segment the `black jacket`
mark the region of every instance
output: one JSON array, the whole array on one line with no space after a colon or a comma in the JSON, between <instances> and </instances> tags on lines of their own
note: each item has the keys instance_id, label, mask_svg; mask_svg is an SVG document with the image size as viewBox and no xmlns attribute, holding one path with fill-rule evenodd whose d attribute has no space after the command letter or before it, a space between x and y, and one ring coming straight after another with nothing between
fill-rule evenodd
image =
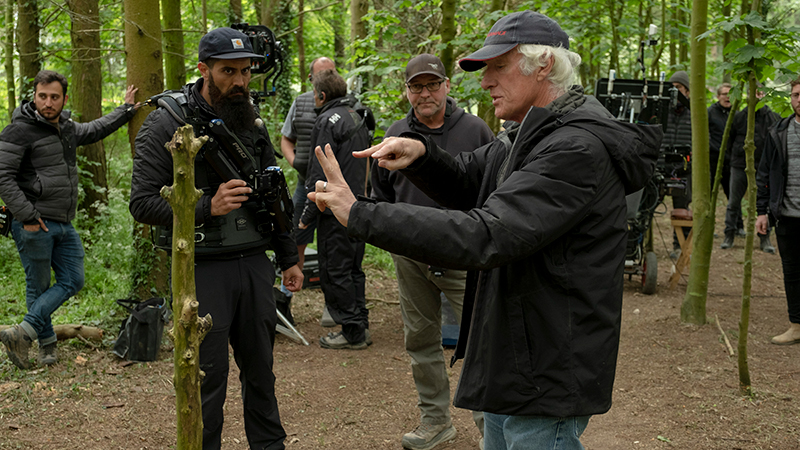
<instances>
[{"instance_id":1,"label":"black jacket","mask_svg":"<svg viewBox=\"0 0 800 450\"><path fill-rule=\"evenodd\" d=\"M711 105L708 109L709 143L709 155L712 166L715 166L718 159L724 131L731 108L725 108L718 102ZM728 164L730 160L730 153L726 152L724 160Z\"/></svg>"},{"instance_id":2,"label":"black jacket","mask_svg":"<svg viewBox=\"0 0 800 450\"><path fill-rule=\"evenodd\" d=\"M339 164L345 180L353 193L365 195L365 188L367 163L366 159L360 159L352 156L353 151L364 150L370 146L370 140L368 128L358 116L353 109L357 101L352 95L335 99L318 108L318 115L311 135L312 149L319 145L324 150L326 144L330 144ZM306 187L307 193L315 190L316 181L326 179L319 162L312 152L309 163L309 168L306 179ZM316 205L307 199L301 220L305 224L312 224L320 212ZM327 208L323 214L332 214ZM354 130L358 124L358 130Z\"/></svg>"},{"instance_id":3,"label":"black jacket","mask_svg":"<svg viewBox=\"0 0 800 450\"><path fill-rule=\"evenodd\" d=\"M618 122L592 97L584 97L579 87L544 108L532 107L521 124L482 148L453 157L426 140L428 152L403 172L446 210L403 204L356 202L349 213L348 233L394 253L436 266L469 270L456 358L466 357L455 399L456 407L512 415L574 416L603 413L610 408L620 332L624 264L627 234L625 194L641 189L653 174L661 137L660 128Z\"/></svg>"},{"instance_id":4,"label":"black jacket","mask_svg":"<svg viewBox=\"0 0 800 450\"><path fill-rule=\"evenodd\" d=\"M758 166L757 175L757 215L769 214L773 222L781 218L781 210L785 188L785 184L788 173L788 160L787 139L788 129L791 120L794 120L794 114L782 119L768 131L762 157Z\"/></svg>"},{"instance_id":5,"label":"black jacket","mask_svg":"<svg viewBox=\"0 0 800 450\"><path fill-rule=\"evenodd\" d=\"M149 114L136 136L129 209L135 220L149 225L171 226L173 219L172 207L160 195L161 187L173 185L173 157L165 147L181 124L162 107ZM204 255L199 249L195 257L201 258L225 259L264 252L269 246L276 251L280 268L285 270L297 263L298 259L296 246L292 233L286 233L236 248L228 248ZM199 225L219 220L211 215L211 200L223 180L216 175L205 160L201 149L195 161L196 186L204 192L195 209L195 223ZM263 126L257 126L252 136L237 135L245 146L253 153L260 156L260 169L277 165L272 145L267 130ZM190 83L183 87L190 108L202 122L206 123L218 117L200 93L203 81L202 77L194 84Z\"/></svg>"},{"instance_id":6,"label":"black jacket","mask_svg":"<svg viewBox=\"0 0 800 450\"><path fill-rule=\"evenodd\" d=\"M494 140L494 135L486 123L478 117L467 113L462 109L458 107L454 99L446 97L445 122L443 126L437 129L431 129L417 119L412 107L405 119L396 121L386 132L385 137L398 136L406 132L417 132L431 138L435 144L454 156L463 151L472 151ZM371 196L379 201L398 202L410 203L425 206L436 206L438 205L398 171L392 171L379 167L376 160L372 165L371 181L372 189Z\"/></svg>"},{"instance_id":7,"label":"black jacket","mask_svg":"<svg viewBox=\"0 0 800 450\"><path fill-rule=\"evenodd\" d=\"M736 113L729 138L729 147L728 151L731 155L730 164L732 168L746 169L746 157L744 149L744 143L747 132L747 116L748 108L747 107ZM780 115L772 111L766 104L755 111L755 128L754 132L755 150L754 156L755 160L755 167L758 167L764 147L769 128L781 119Z\"/></svg>"},{"instance_id":8,"label":"black jacket","mask_svg":"<svg viewBox=\"0 0 800 450\"><path fill-rule=\"evenodd\" d=\"M78 172L76 162L76 147L93 143L106 137L130 120L136 111L132 104L123 104L107 115L87 123L73 122L70 111L63 109L57 126L45 119L36 112L34 103L26 100L13 113L11 123L0 134L0 196L18 221L28 224L36 223L39 218L63 222L71 222L76 214L78 194Z\"/></svg>"}]
</instances>

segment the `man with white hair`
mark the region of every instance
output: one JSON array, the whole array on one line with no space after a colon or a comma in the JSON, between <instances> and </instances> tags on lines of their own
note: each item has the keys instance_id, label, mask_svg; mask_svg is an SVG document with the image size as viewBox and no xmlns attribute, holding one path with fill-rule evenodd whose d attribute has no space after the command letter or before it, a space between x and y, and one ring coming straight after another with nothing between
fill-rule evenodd
<instances>
[{"instance_id":1,"label":"man with white hair","mask_svg":"<svg viewBox=\"0 0 800 450\"><path fill-rule=\"evenodd\" d=\"M438 203L451 209L356 201L340 174L330 151L314 150L327 175L327 183L318 182L309 197L321 208L330 208L351 236L396 253L437 266L468 271L461 332L453 361L465 358L454 405L485 412L485 449L538 448L583 449L579 439L591 415L605 413L610 407L619 341L627 228L625 195L643 187L654 171L661 135L660 128L615 121L599 102L571 83L580 58L569 50L569 39L555 21L541 14L525 10L502 18L491 29L482 48L458 63L469 72L484 67L482 87L489 90L497 117L514 122L492 144L453 157L420 134L405 133L354 155L378 159L380 167L399 170Z\"/></svg>"}]
</instances>

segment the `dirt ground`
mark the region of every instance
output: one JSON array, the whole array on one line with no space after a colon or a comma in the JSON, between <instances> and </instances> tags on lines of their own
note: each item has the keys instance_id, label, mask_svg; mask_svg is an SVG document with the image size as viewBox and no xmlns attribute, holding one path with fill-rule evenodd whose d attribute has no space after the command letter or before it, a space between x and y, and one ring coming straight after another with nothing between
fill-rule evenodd
<instances>
[{"instance_id":1,"label":"dirt ground","mask_svg":"<svg viewBox=\"0 0 800 450\"><path fill-rule=\"evenodd\" d=\"M665 243L671 242L666 221L661 219L655 230L659 269L658 293L649 297L639 292L640 279L626 280L621 344L612 410L606 414L593 417L582 439L587 449L800 449L800 346L776 346L769 343L770 336L783 332L788 326L779 257L755 251L752 308L750 320L748 360L755 396L747 399L739 395L737 359L728 355L716 318L736 349L740 313L744 239L739 237L733 250L719 251L720 237L715 240L707 307L708 325L698 327L680 324L679 311L686 285L685 278L674 292L667 289L670 266ZM280 335L275 348L276 389L289 449L400 449L401 435L417 426L418 415L409 359L404 350L402 327L394 279L373 271L369 273L367 292L374 345L363 351L337 351L321 349L316 340L327 331L318 325L323 300L320 291L300 292L293 303L293 313L303 335L312 343L306 347ZM20 372L4 356L0 357L0 449L174 449L175 415L170 346L166 345L157 363L123 363L104 346L93 348L78 340L60 344L61 362L51 368ZM229 383L223 449L248 449L242 420L240 387L233 359ZM457 437L437 450L478 449L479 434L467 411L452 408ZM459 362L451 371L451 390L455 390L461 367Z\"/></svg>"}]
</instances>

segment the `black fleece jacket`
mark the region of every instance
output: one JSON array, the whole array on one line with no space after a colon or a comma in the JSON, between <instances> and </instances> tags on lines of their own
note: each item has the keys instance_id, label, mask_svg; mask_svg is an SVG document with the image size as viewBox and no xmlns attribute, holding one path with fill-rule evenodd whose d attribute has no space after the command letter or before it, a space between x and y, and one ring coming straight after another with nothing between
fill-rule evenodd
<instances>
[{"instance_id":1,"label":"black fleece jacket","mask_svg":"<svg viewBox=\"0 0 800 450\"><path fill-rule=\"evenodd\" d=\"M616 121L593 97L585 97L579 86L544 108L532 107L521 124L482 148L453 157L419 135L415 136L426 142L427 152L403 173L447 210L400 204L356 202L349 213L348 234L397 254L436 266L469 270L459 340L454 358L466 357L454 402L457 407L508 415L541 415L562 417L603 413L610 408L620 332L624 264L627 235L625 195L641 188L652 176L662 135L657 126L640 126Z\"/></svg>"}]
</instances>

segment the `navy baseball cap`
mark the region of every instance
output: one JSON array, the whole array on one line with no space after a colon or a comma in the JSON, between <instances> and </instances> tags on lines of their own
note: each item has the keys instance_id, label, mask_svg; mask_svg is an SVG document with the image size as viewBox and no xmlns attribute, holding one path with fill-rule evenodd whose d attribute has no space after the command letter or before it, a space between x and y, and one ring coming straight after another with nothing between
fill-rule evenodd
<instances>
[{"instance_id":1,"label":"navy baseball cap","mask_svg":"<svg viewBox=\"0 0 800 450\"><path fill-rule=\"evenodd\" d=\"M493 25L484 42L483 47L470 55L460 60L459 64L462 69L469 72L478 70L486 65L485 61L501 56L521 44L536 44L569 49L569 39L567 35L555 21L540 13L527 10L510 14L500 19Z\"/></svg>"},{"instance_id":2,"label":"navy baseball cap","mask_svg":"<svg viewBox=\"0 0 800 450\"><path fill-rule=\"evenodd\" d=\"M243 32L226 27L215 29L209 32L202 37L199 44L198 53L199 61L205 61L210 58L230 60L230 59L249 58L262 58L265 56L254 53L249 39Z\"/></svg>"}]
</instances>

